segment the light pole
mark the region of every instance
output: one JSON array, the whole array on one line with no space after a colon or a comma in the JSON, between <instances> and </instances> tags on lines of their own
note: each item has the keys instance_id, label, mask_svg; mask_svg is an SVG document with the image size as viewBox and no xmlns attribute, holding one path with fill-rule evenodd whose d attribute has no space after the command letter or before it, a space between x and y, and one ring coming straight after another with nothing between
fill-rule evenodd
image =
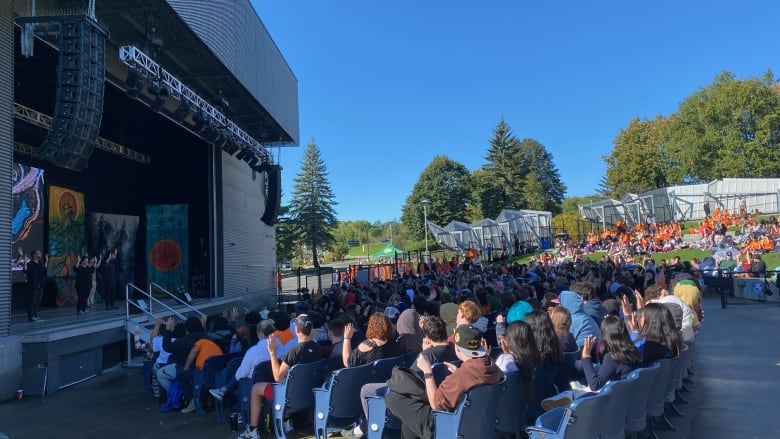
<instances>
[{"instance_id":1,"label":"light pole","mask_svg":"<svg viewBox=\"0 0 780 439\"><path fill-rule=\"evenodd\" d=\"M427 205L430 204L430 200L424 199L420 201L423 206L424 214L424 223L425 245L425 251L424 258L426 263L429 263L429 257L428 238L427 215Z\"/></svg>"}]
</instances>

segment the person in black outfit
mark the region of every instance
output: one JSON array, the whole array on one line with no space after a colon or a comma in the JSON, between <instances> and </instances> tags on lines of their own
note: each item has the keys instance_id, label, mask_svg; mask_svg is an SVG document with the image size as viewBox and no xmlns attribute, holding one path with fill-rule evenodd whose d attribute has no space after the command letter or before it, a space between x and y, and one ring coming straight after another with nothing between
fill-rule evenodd
<instances>
[{"instance_id":1,"label":"person in black outfit","mask_svg":"<svg viewBox=\"0 0 780 439\"><path fill-rule=\"evenodd\" d=\"M77 292L77 314L80 315L86 313L86 308L87 300L89 296L92 284L92 275L96 267L89 265L89 258L86 256L81 256L79 260L78 264L74 266L74 271L76 275L75 287Z\"/></svg>"},{"instance_id":2,"label":"person in black outfit","mask_svg":"<svg viewBox=\"0 0 780 439\"><path fill-rule=\"evenodd\" d=\"M32 254L32 258L28 262L28 258L23 258L24 262L24 270L27 277L27 281L31 288L30 294L28 297L28 321L32 322L41 320L38 316L38 312L45 282L47 273L48 261L48 253L43 258L41 262L41 251L35 250Z\"/></svg>"},{"instance_id":3,"label":"person in black outfit","mask_svg":"<svg viewBox=\"0 0 780 439\"><path fill-rule=\"evenodd\" d=\"M103 286L102 291L107 310L112 309L117 309L114 302L118 280L117 257L118 252L116 248L109 250L105 263L102 266L101 275Z\"/></svg>"}]
</instances>

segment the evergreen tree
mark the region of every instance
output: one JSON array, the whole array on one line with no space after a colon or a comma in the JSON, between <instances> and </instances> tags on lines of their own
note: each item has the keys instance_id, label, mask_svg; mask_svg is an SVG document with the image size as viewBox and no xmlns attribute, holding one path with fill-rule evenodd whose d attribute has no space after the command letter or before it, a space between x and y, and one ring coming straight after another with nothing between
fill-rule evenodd
<instances>
[{"instance_id":1,"label":"evergreen tree","mask_svg":"<svg viewBox=\"0 0 780 439\"><path fill-rule=\"evenodd\" d=\"M502 209L520 209L525 205L521 183L525 175L524 170L521 166L521 153L519 140L512 134L511 127L504 121L503 115L494 129L487 154L485 158L487 163L482 167L487 177L482 181L488 183L483 187L477 187L478 192L474 198L480 201L480 207L484 218L496 218Z\"/></svg>"},{"instance_id":2,"label":"evergreen tree","mask_svg":"<svg viewBox=\"0 0 780 439\"><path fill-rule=\"evenodd\" d=\"M334 243L333 231L338 223L333 206L337 204L329 183L327 169L316 144L312 138L303 156L301 170L294 180L294 190L290 210L291 221L295 224L295 230L301 243L305 243L312 256L314 266L319 267L318 251Z\"/></svg>"},{"instance_id":3,"label":"evergreen tree","mask_svg":"<svg viewBox=\"0 0 780 439\"><path fill-rule=\"evenodd\" d=\"M277 261L292 259L295 253L296 245L295 225L288 216L290 209L290 205L281 205L278 214L278 219L276 223L276 253Z\"/></svg>"},{"instance_id":4,"label":"evergreen tree","mask_svg":"<svg viewBox=\"0 0 780 439\"><path fill-rule=\"evenodd\" d=\"M525 198L525 207L536 208L529 205L531 201L528 197L534 197L533 205L538 207L540 197L545 197L545 202L543 208L538 210L550 211L554 214L560 212L566 188L561 180L559 172L553 161L553 157L542 144L533 139L524 139L519 145L521 161L520 166L524 178L517 180L526 184L530 183L533 187L525 187L520 184L515 184ZM533 174L535 178L529 179L526 174Z\"/></svg>"}]
</instances>

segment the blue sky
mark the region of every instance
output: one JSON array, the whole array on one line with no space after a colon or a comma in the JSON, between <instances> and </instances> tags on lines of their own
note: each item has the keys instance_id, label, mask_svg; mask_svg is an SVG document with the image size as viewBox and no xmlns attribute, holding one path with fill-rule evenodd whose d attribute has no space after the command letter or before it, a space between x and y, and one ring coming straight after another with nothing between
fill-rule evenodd
<instances>
[{"instance_id":1,"label":"blue sky","mask_svg":"<svg viewBox=\"0 0 780 439\"><path fill-rule=\"evenodd\" d=\"M259 15L299 80L301 147L273 149L283 168L283 203L288 204L305 146L314 138L327 165L331 186L339 204L335 207L339 220L399 221L402 207L421 171L438 155L445 155L472 170L482 167L493 127L502 115L519 138L536 138L552 155L570 196L593 194L606 170L602 156L611 152L613 139L632 117L647 117L674 112L681 101L725 69L740 77L759 76L769 67L780 76L780 0L720 1L548 1L398 0L394 1L294 0L252 0Z\"/></svg>"}]
</instances>

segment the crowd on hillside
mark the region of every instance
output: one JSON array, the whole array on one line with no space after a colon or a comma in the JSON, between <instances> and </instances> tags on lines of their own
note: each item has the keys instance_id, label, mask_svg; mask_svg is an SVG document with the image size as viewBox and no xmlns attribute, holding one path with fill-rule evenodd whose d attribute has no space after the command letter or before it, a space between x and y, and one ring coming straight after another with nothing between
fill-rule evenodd
<instances>
[{"instance_id":1,"label":"crowd on hillside","mask_svg":"<svg viewBox=\"0 0 780 439\"><path fill-rule=\"evenodd\" d=\"M184 402L183 414L193 411L193 371L202 367L208 357L232 352L244 359L226 385L208 392L217 400L234 393L240 380L249 378L257 364L270 360L272 372L269 383L283 380L291 366L324 358L341 367L353 367L408 353L419 353L409 375L391 378L394 386L410 387L408 392L390 392L385 399L389 411L402 420L404 437L431 437L431 409L453 411L462 395L477 384L500 381L504 374L520 373L526 389L534 389L534 369L551 368L567 378L529 393L529 422L548 408L568 404L585 392L597 392L607 381L621 379L633 370L660 359L678 356L683 343L691 343L703 320L700 285L686 265L677 260L667 266L647 267L629 262L577 260L557 263L539 258L526 265L495 265L484 261L476 265L469 258L442 271L441 264L422 264L417 271L405 273L391 280L377 280L366 283L342 282L325 291L313 291L303 302L277 310L248 311L242 315L236 310L207 320L190 317L186 322L158 321L147 348L155 360L153 390ZM272 387L262 382L253 385L250 397L251 413L241 438L257 438L268 425L262 417L262 404L273 397ZM451 374L438 385L431 377L434 363L448 363ZM340 432L345 437L362 437L367 429L364 422ZM563 375L565 352L577 352L578 361ZM363 397L385 385L364 385Z\"/></svg>"}]
</instances>

